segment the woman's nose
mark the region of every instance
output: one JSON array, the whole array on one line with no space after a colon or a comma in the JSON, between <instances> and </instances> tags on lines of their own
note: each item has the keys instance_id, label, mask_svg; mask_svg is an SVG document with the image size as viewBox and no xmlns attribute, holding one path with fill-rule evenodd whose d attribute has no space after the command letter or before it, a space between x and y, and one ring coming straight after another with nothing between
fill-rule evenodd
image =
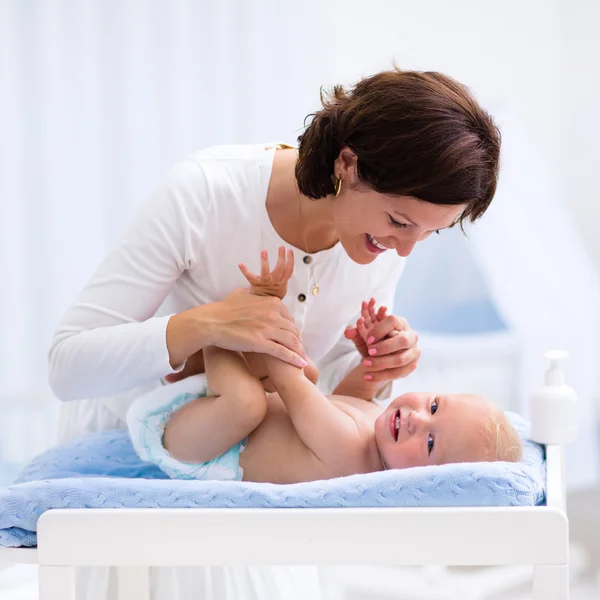
<instances>
[{"instance_id":1,"label":"woman's nose","mask_svg":"<svg viewBox=\"0 0 600 600\"><path fill-rule=\"evenodd\" d=\"M394 244L395 249L397 253L400 257L407 257L409 256L418 240L413 238L408 239L396 240Z\"/></svg>"}]
</instances>

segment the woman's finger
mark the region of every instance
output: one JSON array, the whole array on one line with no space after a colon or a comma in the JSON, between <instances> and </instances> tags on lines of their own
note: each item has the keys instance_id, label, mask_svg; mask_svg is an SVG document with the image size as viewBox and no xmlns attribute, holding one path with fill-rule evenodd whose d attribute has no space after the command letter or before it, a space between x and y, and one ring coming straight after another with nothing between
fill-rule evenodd
<instances>
[{"instance_id":1,"label":"woman's finger","mask_svg":"<svg viewBox=\"0 0 600 600\"><path fill-rule=\"evenodd\" d=\"M405 366L377 372L369 372L365 375L370 375L370 379L367 381L376 382L384 382L391 381L408 376L417 368L417 361L414 361Z\"/></svg>"},{"instance_id":2,"label":"woman's finger","mask_svg":"<svg viewBox=\"0 0 600 600\"><path fill-rule=\"evenodd\" d=\"M371 344L384 338L394 329L401 331L409 330L410 327L406 319L392 315L388 315L374 326L370 333L368 343Z\"/></svg>"},{"instance_id":3,"label":"woman's finger","mask_svg":"<svg viewBox=\"0 0 600 600\"><path fill-rule=\"evenodd\" d=\"M306 357L304 350L299 338L291 332L280 329L276 329L269 334L269 339L278 343L297 353L304 358Z\"/></svg>"},{"instance_id":4,"label":"woman's finger","mask_svg":"<svg viewBox=\"0 0 600 600\"><path fill-rule=\"evenodd\" d=\"M298 367L301 368L305 367L308 363L301 356L284 346L274 341L268 341L264 343L259 351L270 355L283 361Z\"/></svg>"},{"instance_id":5,"label":"woman's finger","mask_svg":"<svg viewBox=\"0 0 600 600\"><path fill-rule=\"evenodd\" d=\"M301 332L299 328L291 321L287 319L283 318L278 318L274 324L274 326L288 332L293 335L301 341Z\"/></svg>"},{"instance_id":6,"label":"woman's finger","mask_svg":"<svg viewBox=\"0 0 600 600\"><path fill-rule=\"evenodd\" d=\"M278 302L278 308L279 314L285 318L293 323L295 323L295 321L293 317L287 307L277 298L272 297Z\"/></svg>"},{"instance_id":7,"label":"woman's finger","mask_svg":"<svg viewBox=\"0 0 600 600\"><path fill-rule=\"evenodd\" d=\"M416 346L418 341L418 335L414 330L402 331L392 330L386 338L370 346L370 349L375 351L370 355L375 356L382 356L387 355Z\"/></svg>"},{"instance_id":8,"label":"woman's finger","mask_svg":"<svg viewBox=\"0 0 600 600\"><path fill-rule=\"evenodd\" d=\"M363 359L363 365L370 371L376 372L404 367L419 359L420 355L420 350L416 347L411 348L383 356L368 356Z\"/></svg>"}]
</instances>

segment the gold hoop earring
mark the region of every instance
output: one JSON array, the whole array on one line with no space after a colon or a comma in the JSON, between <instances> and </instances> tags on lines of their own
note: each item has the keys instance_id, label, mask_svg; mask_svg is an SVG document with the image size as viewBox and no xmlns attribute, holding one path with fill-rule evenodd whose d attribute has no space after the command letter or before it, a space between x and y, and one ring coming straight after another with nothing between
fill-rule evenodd
<instances>
[{"instance_id":1,"label":"gold hoop earring","mask_svg":"<svg viewBox=\"0 0 600 600\"><path fill-rule=\"evenodd\" d=\"M336 181L334 185L335 196L337 197L339 194L341 190L342 184L342 178L336 178Z\"/></svg>"}]
</instances>

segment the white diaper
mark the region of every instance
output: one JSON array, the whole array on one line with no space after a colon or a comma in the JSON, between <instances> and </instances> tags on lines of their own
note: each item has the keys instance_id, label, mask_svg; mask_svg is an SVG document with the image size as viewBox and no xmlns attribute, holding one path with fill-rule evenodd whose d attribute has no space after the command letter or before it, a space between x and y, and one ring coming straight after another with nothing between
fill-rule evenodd
<instances>
[{"instance_id":1,"label":"white diaper","mask_svg":"<svg viewBox=\"0 0 600 600\"><path fill-rule=\"evenodd\" d=\"M206 380L205 375L195 375L173 384L166 384L139 398L133 403L127 414L127 423L133 446L140 458L145 461L155 464L172 478L183 479L218 480L242 480L243 471L239 464L239 457L245 448L247 440L242 441L217 458L204 463L190 463L177 460L170 456L163 444L164 430L172 414L182 406L199 397L207 395Z\"/></svg>"}]
</instances>

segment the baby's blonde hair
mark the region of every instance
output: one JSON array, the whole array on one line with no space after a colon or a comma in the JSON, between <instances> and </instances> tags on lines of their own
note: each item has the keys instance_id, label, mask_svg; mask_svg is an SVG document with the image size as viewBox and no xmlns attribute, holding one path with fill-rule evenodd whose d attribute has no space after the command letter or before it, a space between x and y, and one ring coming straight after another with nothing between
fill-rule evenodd
<instances>
[{"instance_id":1,"label":"baby's blonde hair","mask_svg":"<svg viewBox=\"0 0 600 600\"><path fill-rule=\"evenodd\" d=\"M518 462L522 459L523 447L522 440L503 411L494 405L490 412L490 417L482 421L482 434L484 446L484 461L497 461Z\"/></svg>"}]
</instances>

